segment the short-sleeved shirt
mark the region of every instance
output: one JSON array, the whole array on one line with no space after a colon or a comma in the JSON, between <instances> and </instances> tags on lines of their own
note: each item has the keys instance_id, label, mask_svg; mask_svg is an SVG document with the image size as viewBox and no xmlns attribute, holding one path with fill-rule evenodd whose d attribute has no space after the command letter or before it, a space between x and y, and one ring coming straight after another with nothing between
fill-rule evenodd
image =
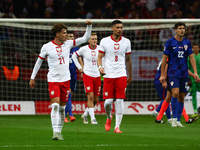
<instances>
[{"instance_id":1,"label":"short-sleeved shirt","mask_svg":"<svg viewBox=\"0 0 200 150\"><path fill-rule=\"evenodd\" d=\"M70 80L69 62L69 58L70 50L73 46L76 46L76 44L75 40L68 40L62 44L61 45L57 45L52 39L52 41L45 44L43 46L39 55L39 59L40 58L44 60L47 56L48 67L49 65L49 71L47 75L47 78L48 82L64 82Z\"/></svg>"},{"instance_id":2,"label":"short-sleeved shirt","mask_svg":"<svg viewBox=\"0 0 200 150\"><path fill-rule=\"evenodd\" d=\"M193 53L191 43L189 40L184 37L182 41L178 41L174 38L176 37L173 37L165 43L164 53L166 56L167 54L169 59L168 66L168 76L173 76L181 78L188 77L188 71L187 60L189 55Z\"/></svg>"},{"instance_id":3,"label":"short-sleeved shirt","mask_svg":"<svg viewBox=\"0 0 200 150\"><path fill-rule=\"evenodd\" d=\"M101 50L98 52L103 53L104 53L104 70L106 74L103 76L106 78L116 78L120 77L127 76L126 71L125 58L127 54L131 54L131 45L130 40L126 38L121 36L119 40L117 41L115 41L112 36L107 37L102 39L100 43Z\"/></svg>"},{"instance_id":4,"label":"short-sleeved shirt","mask_svg":"<svg viewBox=\"0 0 200 150\"><path fill-rule=\"evenodd\" d=\"M97 65L97 61L98 55L99 50L101 49L100 46L97 45L93 50L90 46L91 45L87 45L82 47L76 52L77 57L78 56L82 56L83 58L84 65L83 72L87 75L93 77L99 77L100 75L99 69Z\"/></svg>"}]
</instances>

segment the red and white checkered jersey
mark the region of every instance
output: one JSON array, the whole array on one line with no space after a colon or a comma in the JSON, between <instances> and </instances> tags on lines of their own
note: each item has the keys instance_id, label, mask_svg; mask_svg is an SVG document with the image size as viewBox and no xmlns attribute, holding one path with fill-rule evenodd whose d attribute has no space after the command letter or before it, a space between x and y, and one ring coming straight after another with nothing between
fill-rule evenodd
<instances>
[{"instance_id":1,"label":"red and white checkered jersey","mask_svg":"<svg viewBox=\"0 0 200 150\"><path fill-rule=\"evenodd\" d=\"M103 76L106 78L116 78L124 76L127 76L126 71L125 58L127 54L131 54L131 45L130 40L126 38L121 36L119 40L117 41L115 41L111 34L111 36L103 38L100 42L100 44L101 50L98 52L106 54L104 56L104 72L107 73Z\"/></svg>"},{"instance_id":2,"label":"red and white checkered jersey","mask_svg":"<svg viewBox=\"0 0 200 150\"><path fill-rule=\"evenodd\" d=\"M87 45L82 47L77 51L76 50L76 54L78 57L81 56L83 57L84 66L83 70L86 75L93 77L99 77L100 75L99 68L98 70L97 62L98 54L99 50L101 50L99 45L98 45L93 49L89 46L91 45ZM75 64L77 63L74 60Z\"/></svg>"}]
</instances>

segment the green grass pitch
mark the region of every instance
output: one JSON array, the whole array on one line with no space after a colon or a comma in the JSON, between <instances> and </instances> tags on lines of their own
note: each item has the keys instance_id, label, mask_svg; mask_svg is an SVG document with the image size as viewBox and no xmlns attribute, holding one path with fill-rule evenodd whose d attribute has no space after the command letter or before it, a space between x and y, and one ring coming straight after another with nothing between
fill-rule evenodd
<instances>
[{"instance_id":1,"label":"green grass pitch","mask_svg":"<svg viewBox=\"0 0 200 150\"><path fill-rule=\"evenodd\" d=\"M149 115L124 115L122 123L120 129L124 132L121 134L114 134L114 128L115 116L113 117L112 126L110 131L105 131L104 126L106 119L106 115L96 115L96 118L99 124L95 125L88 124L88 125L83 124L79 114L74 116L78 119L75 122L65 123L62 133L64 137L65 141L52 141L52 130L51 123L49 115L35 115L31 116L27 115L23 116L9 116L0 116L0 150L71 150L140 150L174 150L172 149L181 150L200 150L200 120L198 120L192 124L185 124L183 117L181 121L186 128L173 128L168 124L156 124L153 117ZM166 116L164 116L164 120L166 120Z\"/></svg>"}]
</instances>

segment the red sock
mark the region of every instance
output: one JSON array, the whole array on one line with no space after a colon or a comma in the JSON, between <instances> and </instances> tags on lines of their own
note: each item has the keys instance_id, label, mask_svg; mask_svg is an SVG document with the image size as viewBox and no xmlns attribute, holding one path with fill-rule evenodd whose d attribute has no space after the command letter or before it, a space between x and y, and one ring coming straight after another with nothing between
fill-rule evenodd
<instances>
[{"instance_id":1,"label":"red sock","mask_svg":"<svg viewBox=\"0 0 200 150\"><path fill-rule=\"evenodd\" d=\"M184 116L186 123L188 121L189 117L186 112L185 107L183 107L182 115Z\"/></svg>"},{"instance_id":2,"label":"red sock","mask_svg":"<svg viewBox=\"0 0 200 150\"><path fill-rule=\"evenodd\" d=\"M169 105L169 103L168 103L164 100L161 107L160 111L156 119L159 120L161 120L163 116L164 112L165 112Z\"/></svg>"}]
</instances>

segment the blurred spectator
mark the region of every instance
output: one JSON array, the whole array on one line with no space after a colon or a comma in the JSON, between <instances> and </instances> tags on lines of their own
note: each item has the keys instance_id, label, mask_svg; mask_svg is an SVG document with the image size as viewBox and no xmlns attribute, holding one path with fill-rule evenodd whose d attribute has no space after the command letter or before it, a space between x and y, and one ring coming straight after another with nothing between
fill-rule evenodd
<instances>
[{"instance_id":1,"label":"blurred spectator","mask_svg":"<svg viewBox=\"0 0 200 150\"><path fill-rule=\"evenodd\" d=\"M176 15L178 10L178 5L176 3L172 2L169 7L169 11L168 9L166 17L169 18L175 18Z\"/></svg>"},{"instance_id":2,"label":"blurred spectator","mask_svg":"<svg viewBox=\"0 0 200 150\"><path fill-rule=\"evenodd\" d=\"M13 13L13 4L12 0L2 0L1 4L0 5L1 10L0 11L0 18L16 18L16 17Z\"/></svg>"},{"instance_id":3,"label":"blurred spectator","mask_svg":"<svg viewBox=\"0 0 200 150\"><path fill-rule=\"evenodd\" d=\"M161 29L159 35L159 41L162 47L163 46L164 47L166 41L170 39L171 37L175 36L176 33L175 32L173 28L163 28L165 29Z\"/></svg>"}]
</instances>

